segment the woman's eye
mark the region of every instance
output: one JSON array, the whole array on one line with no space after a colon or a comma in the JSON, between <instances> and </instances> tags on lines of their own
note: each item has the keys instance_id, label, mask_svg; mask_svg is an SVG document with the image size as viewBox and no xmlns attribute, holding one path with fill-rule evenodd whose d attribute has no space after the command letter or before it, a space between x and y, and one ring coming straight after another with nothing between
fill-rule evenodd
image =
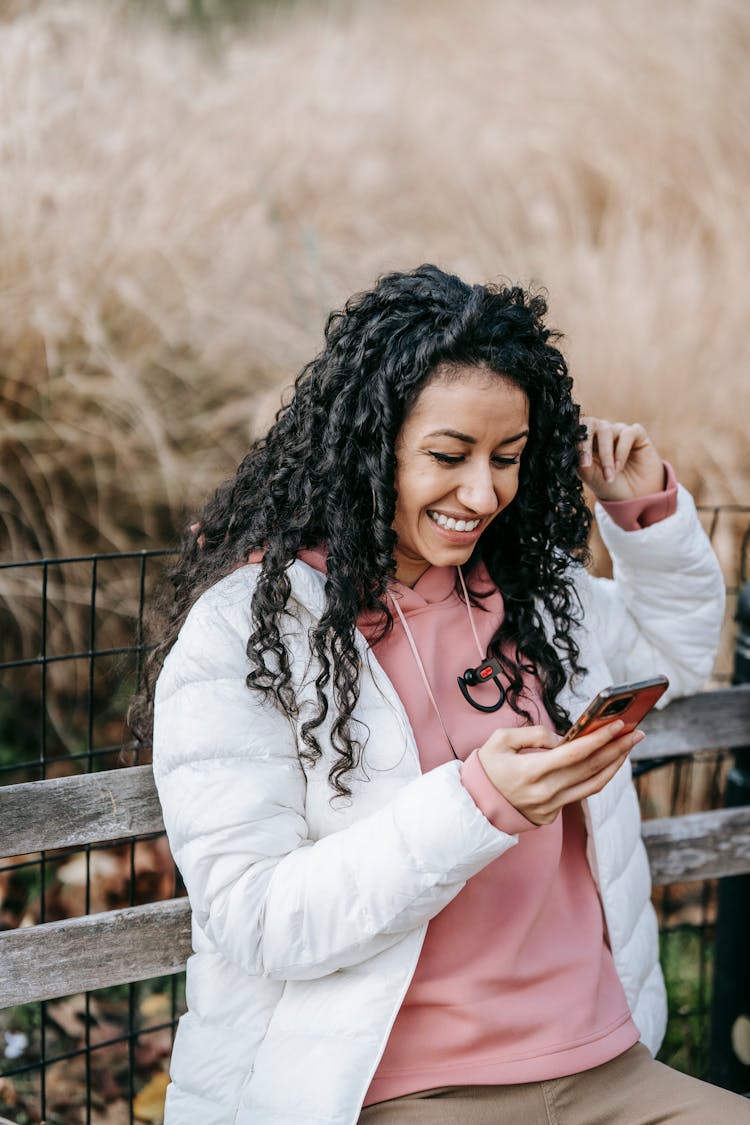
<instances>
[{"instance_id":1,"label":"woman's eye","mask_svg":"<svg viewBox=\"0 0 750 1125\"><path fill-rule=\"evenodd\" d=\"M434 451L430 451L432 457L436 459L438 462L448 464L458 464L463 458L460 456L453 456Z\"/></svg>"},{"instance_id":2,"label":"woman's eye","mask_svg":"<svg viewBox=\"0 0 750 1125\"><path fill-rule=\"evenodd\" d=\"M460 455L450 455L434 451L430 451L430 455L440 463L448 465L454 465L460 463L464 458ZM497 457L492 459L495 466L504 467L520 464L520 457L508 458Z\"/></svg>"}]
</instances>

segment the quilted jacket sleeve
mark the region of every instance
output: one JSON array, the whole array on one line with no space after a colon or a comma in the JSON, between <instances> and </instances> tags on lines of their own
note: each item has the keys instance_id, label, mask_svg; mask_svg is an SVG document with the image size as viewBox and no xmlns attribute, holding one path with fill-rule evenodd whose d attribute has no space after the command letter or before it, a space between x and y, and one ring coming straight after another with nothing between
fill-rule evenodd
<instances>
[{"instance_id":1,"label":"quilted jacket sleeve","mask_svg":"<svg viewBox=\"0 0 750 1125\"><path fill-rule=\"evenodd\" d=\"M277 979L312 979L358 963L383 950L438 913L461 890L467 879L518 841L492 827L461 784L457 761L405 783L390 801L374 813L315 842L309 838L305 816L306 779L298 761L294 730L284 715L244 683L248 668L245 646L250 630L248 611L235 600L214 598L211 590L193 608L163 668L155 691L154 772L169 840L189 894L194 920L226 958L251 974Z\"/></svg>"},{"instance_id":2,"label":"quilted jacket sleeve","mask_svg":"<svg viewBox=\"0 0 750 1125\"><path fill-rule=\"evenodd\" d=\"M675 697L698 690L711 673L723 620L725 589L719 565L708 539L699 522L691 495L679 486L677 511L666 519L638 531L623 531L598 504L596 512L602 537L613 559L613 580L589 578L584 597L587 629L596 635L608 666L618 682L629 682L664 672L670 679L670 688L660 701L660 707Z\"/></svg>"}]
</instances>

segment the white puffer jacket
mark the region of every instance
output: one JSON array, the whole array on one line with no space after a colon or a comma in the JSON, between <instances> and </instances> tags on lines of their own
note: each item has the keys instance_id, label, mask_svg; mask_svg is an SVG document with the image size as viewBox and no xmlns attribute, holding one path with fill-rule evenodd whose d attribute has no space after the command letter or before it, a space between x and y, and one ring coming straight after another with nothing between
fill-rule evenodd
<instances>
[{"instance_id":1,"label":"white puffer jacket","mask_svg":"<svg viewBox=\"0 0 750 1125\"><path fill-rule=\"evenodd\" d=\"M298 760L299 728L245 684L251 596L258 567L245 566L217 584L194 605L161 673L155 694L154 771L171 847L188 889L193 915L193 953L187 968L188 1012L180 1020L172 1059L165 1125L353 1125L417 962L428 922L455 896L470 877L518 842L489 823L460 782L458 761L421 774L415 738L398 694L357 633L364 664L356 718L371 731L362 767L349 777L354 798L330 804L330 755L304 771ZM580 570L579 587L586 617L577 637L588 675L561 700L574 716L602 686L665 672L672 682L666 699L697 689L711 671L723 612L722 576L688 493L680 489L677 513L650 528L625 533L599 508L598 521L615 563L615 580L595 579ZM641 843L637 802L627 763L601 793L585 802L589 860L601 897L615 963L642 1039L655 1053L664 1032L666 1008L646 854ZM298 560L290 568L292 599L285 633L304 721L313 708L316 667L310 661L306 632L324 608L323 576Z\"/></svg>"}]
</instances>

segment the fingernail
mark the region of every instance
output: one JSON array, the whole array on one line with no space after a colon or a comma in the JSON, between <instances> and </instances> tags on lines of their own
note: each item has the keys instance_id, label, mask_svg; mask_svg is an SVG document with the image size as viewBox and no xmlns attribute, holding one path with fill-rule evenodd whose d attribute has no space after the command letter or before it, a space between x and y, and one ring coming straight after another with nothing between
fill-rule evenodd
<instances>
[{"instance_id":1,"label":"fingernail","mask_svg":"<svg viewBox=\"0 0 750 1125\"><path fill-rule=\"evenodd\" d=\"M622 462L618 460L618 461L615 462L615 471L619 473L622 469Z\"/></svg>"},{"instance_id":2,"label":"fingernail","mask_svg":"<svg viewBox=\"0 0 750 1125\"><path fill-rule=\"evenodd\" d=\"M635 731L633 737L634 744L641 742L646 736L643 731Z\"/></svg>"},{"instance_id":3,"label":"fingernail","mask_svg":"<svg viewBox=\"0 0 750 1125\"><path fill-rule=\"evenodd\" d=\"M612 469L608 467L608 468L604 469L604 475L605 481L610 482L614 479L614 473Z\"/></svg>"},{"instance_id":4,"label":"fingernail","mask_svg":"<svg viewBox=\"0 0 750 1125\"><path fill-rule=\"evenodd\" d=\"M586 453L581 455L580 463L582 467L588 467L591 463L591 456Z\"/></svg>"},{"instance_id":5,"label":"fingernail","mask_svg":"<svg viewBox=\"0 0 750 1125\"><path fill-rule=\"evenodd\" d=\"M613 723L613 727L612 729L616 732L618 732L624 728L625 724L623 720L617 720Z\"/></svg>"}]
</instances>

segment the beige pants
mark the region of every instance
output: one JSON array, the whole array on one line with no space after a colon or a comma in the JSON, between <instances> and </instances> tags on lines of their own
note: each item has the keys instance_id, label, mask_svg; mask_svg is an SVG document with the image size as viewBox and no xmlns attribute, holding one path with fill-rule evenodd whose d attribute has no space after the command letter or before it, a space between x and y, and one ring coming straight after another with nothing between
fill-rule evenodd
<instances>
[{"instance_id":1,"label":"beige pants","mask_svg":"<svg viewBox=\"0 0 750 1125\"><path fill-rule=\"evenodd\" d=\"M646 1046L638 1044L608 1063L573 1076L540 1082L503 1086L441 1087L371 1105L363 1110L358 1121L364 1125L545 1125L666 1125L675 1121L688 1125L750 1125L750 1100L677 1072L653 1060Z\"/></svg>"}]
</instances>

